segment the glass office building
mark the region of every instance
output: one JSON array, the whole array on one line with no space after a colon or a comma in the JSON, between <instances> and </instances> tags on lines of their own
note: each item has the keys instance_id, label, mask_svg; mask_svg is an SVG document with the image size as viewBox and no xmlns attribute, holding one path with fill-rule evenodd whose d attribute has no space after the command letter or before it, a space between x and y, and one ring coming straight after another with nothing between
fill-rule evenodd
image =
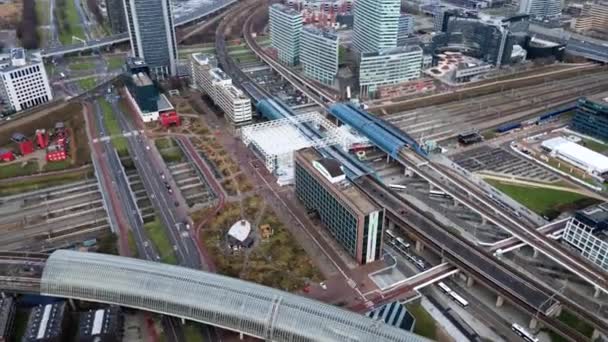
<instances>
[{"instance_id":1,"label":"glass office building","mask_svg":"<svg viewBox=\"0 0 608 342\"><path fill-rule=\"evenodd\" d=\"M297 197L310 213L315 213L335 240L360 264L365 264L380 259L382 254L382 240L384 216L384 209L378 206L360 190L347 180L341 166L336 160L324 158L313 149L307 148L296 152L295 159L295 192Z\"/></svg>"},{"instance_id":2,"label":"glass office building","mask_svg":"<svg viewBox=\"0 0 608 342\"><path fill-rule=\"evenodd\" d=\"M167 76L173 76L177 75L177 53L171 1L169 0L125 0L124 2L128 25L128 30L130 37L131 47L133 56L144 60L150 68L152 75L156 78L163 78Z\"/></svg>"},{"instance_id":3,"label":"glass office building","mask_svg":"<svg viewBox=\"0 0 608 342\"><path fill-rule=\"evenodd\" d=\"M359 81L360 95L363 97L373 98L377 92L378 86L396 84L401 83L419 78L422 64L423 53L421 48L415 44L406 46L383 50L376 52L365 53L361 54L359 70Z\"/></svg>"},{"instance_id":4,"label":"glass office building","mask_svg":"<svg viewBox=\"0 0 608 342\"><path fill-rule=\"evenodd\" d=\"M607 234L608 222L608 203L585 209L578 212L568 221L567 225L562 237L564 241L570 244L580 251L581 255L608 272L608 238Z\"/></svg>"},{"instance_id":5,"label":"glass office building","mask_svg":"<svg viewBox=\"0 0 608 342\"><path fill-rule=\"evenodd\" d=\"M333 84L335 77L338 73L339 53L339 37L333 30L321 29L311 26L305 26L302 31L301 42L300 61L303 67L304 72L307 76L320 82L329 85Z\"/></svg>"},{"instance_id":6,"label":"glass office building","mask_svg":"<svg viewBox=\"0 0 608 342\"><path fill-rule=\"evenodd\" d=\"M594 96L578 99L576 113L570 125L570 128L583 134L597 138L604 141L608 141L608 93L603 93Z\"/></svg>"},{"instance_id":7,"label":"glass office building","mask_svg":"<svg viewBox=\"0 0 608 342\"><path fill-rule=\"evenodd\" d=\"M519 12L526 14L539 19L558 18L561 14L562 6L562 0L521 0L520 3Z\"/></svg>"},{"instance_id":8,"label":"glass office building","mask_svg":"<svg viewBox=\"0 0 608 342\"><path fill-rule=\"evenodd\" d=\"M361 53L396 47L401 4L400 0L357 0L354 6L353 40L352 43L354 49Z\"/></svg>"},{"instance_id":9,"label":"glass office building","mask_svg":"<svg viewBox=\"0 0 608 342\"><path fill-rule=\"evenodd\" d=\"M300 44L303 22L303 18L301 13L282 4L272 4L269 10L269 22L272 47L277 50L278 59L282 63L291 66L298 65L300 56Z\"/></svg>"}]
</instances>

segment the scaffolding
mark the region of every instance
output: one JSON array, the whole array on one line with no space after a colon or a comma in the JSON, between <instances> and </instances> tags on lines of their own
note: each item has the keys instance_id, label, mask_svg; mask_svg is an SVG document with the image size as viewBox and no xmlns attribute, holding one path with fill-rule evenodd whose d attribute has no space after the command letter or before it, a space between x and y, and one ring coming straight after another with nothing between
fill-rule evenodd
<instances>
[{"instance_id":1,"label":"scaffolding","mask_svg":"<svg viewBox=\"0 0 608 342\"><path fill-rule=\"evenodd\" d=\"M243 142L255 152L264 162L267 169L272 173L283 178L283 183L290 183L293 177L293 152L306 147L322 148L328 146L339 145L346 149L354 144L365 142L365 138L356 135L343 128L338 127L317 112L310 112L290 117L247 126L241 129L241 135ZM313 131L318 132L317 137L309 137L301 128L307 124Z\"/></svg>"}]
</instances>

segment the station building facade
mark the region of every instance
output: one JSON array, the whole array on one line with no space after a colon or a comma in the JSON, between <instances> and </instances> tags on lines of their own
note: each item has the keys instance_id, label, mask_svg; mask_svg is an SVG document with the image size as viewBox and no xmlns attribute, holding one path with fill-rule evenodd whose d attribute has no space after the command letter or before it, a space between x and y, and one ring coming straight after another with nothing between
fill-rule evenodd
<instances>
[{"instance_id":1,"label":"station building facade","mask_svg":"<svg viewBox=\"0 0 608 342\"><path fill-rule=\"evenodd\" d=\"M384 209L376 204L361 191L348 181L341 166L336 160L323 157L312 148L306 148L295 152L295 189L296 195L309 212L314 212L334 239L360 264L365 264L381 259L383 235Z\"/></svg>"}]
</instances>

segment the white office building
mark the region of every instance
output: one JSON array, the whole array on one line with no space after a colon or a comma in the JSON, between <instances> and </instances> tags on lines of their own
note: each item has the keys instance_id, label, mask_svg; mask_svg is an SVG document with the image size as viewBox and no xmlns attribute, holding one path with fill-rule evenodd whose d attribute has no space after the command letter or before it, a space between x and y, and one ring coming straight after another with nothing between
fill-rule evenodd
<instances>
[{"instance_id":1,"label":"white office building","mask_svg":"<svg viewBox=\"0 0 608 342\"><path fill-rule=\"evenodd\" d=\"M20 111L26 109L51 101L53 97L51 89L42 58L31 55L27 55L24 49L20 48L10 49L10 55L0 63L0 97L6 106L16 111Z\"/></svg>"},{"instance_id":2,"label":"white office building","mask_svg":"<svg viewBox=\"0 0 608 342\"><path fill-rule=\"evenodd\" d=\"M357 0L354 6L353 43L353 48L360 53L367 52L372 52L384 49L392 48L397 46L397 37L400 13L401 0Z\"/></svg>"},{"instance_id":3,"label":"white office building","mask_svg":"<svg viewBox=\"0 0 608 342\"><path fill-rule=\"evenodd\" d=\"M538 19L552 18L556 18L561 15L562 7L562 0L520 0L520 12L531 16Z\"/></svg>"},{"instance_id":4,"label":"white office building","mask_svg":"<svg viewBox=\"0 0 608 342\"><path fill-rule=\"evenodd\" d=\"M606 234L608 226L608 204L605 203L600 205L582 210L576 213L567 223L566 228L562 236L563 241L567 242L576 248L580 252L582 256L608 272L608 238Z\"/></svg>"},{"instance_id":5,"label":"white office building","mask_svg":"<svg viewBox=\"0 0 608 342\"><path fill-rule=\"evenodd\" d=\"M302 29L301 44L301 54L300 59L305 75L322 83L332 85L335 78L338 72L339 54L339 36L332 30L320 29L313 26L307 26Z\"/></svg>"},{"instance_id":6,"label":"white office building","mask_svg":"<svg viewBox=\"0 0 608 342\"><path fill-rule=\"evenodd\" d=\"M191 55L191 63L192 83L193 87L207 94L218 107L220 107L230 121L235 124L240 124L251 121L252 115L251 99L241 90L234 86L230 77L224 71L217 67L214 58L209 55L199 53Z\"/></svg>"},{"instance_id":7,"label":"white office building","mask_svg":"<svg viewBox=\"0 0 608 342\"><path fill-rule=\"evenodd\" d=\"M282 63L291 66L298 64L300 55L300 41L303 22L303 18L301 13L282 4L272 4L269 10L269 20L271 40L271 45L277 52L278 60Z\"/></svg>"},{"instance_id":8,"label":"white office building","mask_svg":"<svg viewBox=\"0 0 608 342\"><path fill-rule=\"evenodd\" d=\"M422 61L422 49L418 46L414 45L406 46L383 50L376 52L370 52L361 54L359 73L360 96L371 98L375 96L378 86L397 84L416 79L420 77Z\"/></svg>"},{"instance_id":9,"label":"white office building","mask_svg":"<svg viewBox=\"0 0 608 342\"><path fill-rule=\"evenodd\" d=\"M251 99L240 90L231 84L223 86L216 87L216 91L214 101L224 112L233 123L240 124L251 121L252 117L252 108Z\"/></svg>"}]
</instances>

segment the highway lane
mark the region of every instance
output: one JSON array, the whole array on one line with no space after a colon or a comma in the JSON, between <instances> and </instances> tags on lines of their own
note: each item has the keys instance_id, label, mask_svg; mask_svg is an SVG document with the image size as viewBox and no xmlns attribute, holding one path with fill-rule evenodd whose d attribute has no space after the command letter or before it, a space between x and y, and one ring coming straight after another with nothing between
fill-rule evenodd
<instances>
[{"instance_id":1,"label":"highway lane","mask_svg":"<svg viewBox=\"0 0 608 342\"><path fill-rule=\"evenodd\" d=\"M143 225L137 204L134 197L130 191L130 186L124 169L118 155L112 145L110 141L100 142L103 147L105 160L108 164L112 179L112 185L113 189L108 189L118 194L122 204L130 227L134 235L139 254L144 258L150 260L159 260L160 256L154 249L153 245L147 237L144 230ZM103 120L103 112L98 100L93 103L95 110L95 116L98 121L98 127L105 127Z\"/></svg>"},{"instance_id":2,"label":"highway lane","mask_svg":"<svg viewBox=\"0 0 608 342\"><path fill-rule=\"evenodd\" d=\"M170 174L164 165L159 163L152 155L153 144L142 134L126 136L130 153L141 177L142 182L161 221L168 233L169 238L179 261L180 265L200 270L200 257L195 244L187 230L186 224L189 220L176 204L176 193L178 189L174 182L167 183L172 189L170 193L165 183L170 181ZM123 131L128 132L136 131L134 125L129 121L117 102L117 98L114 93L108 99ZM165 177L163 181L161 174Z\"/></svg>"}]
</instances>

